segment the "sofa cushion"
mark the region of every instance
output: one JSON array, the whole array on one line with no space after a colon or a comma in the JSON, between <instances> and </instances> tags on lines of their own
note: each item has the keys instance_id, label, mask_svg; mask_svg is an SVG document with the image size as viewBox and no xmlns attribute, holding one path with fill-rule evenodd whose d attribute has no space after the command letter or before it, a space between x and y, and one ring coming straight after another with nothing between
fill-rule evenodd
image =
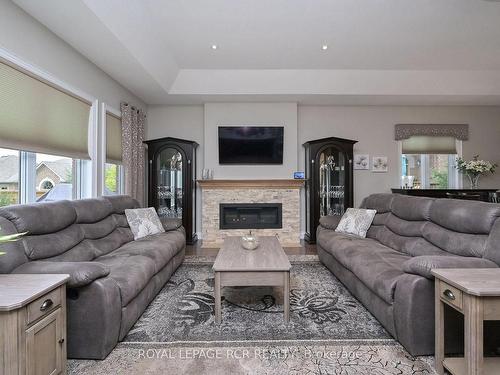
<instances>
[{"instance_id":1,"label":"sofa cushion","mask_svg":"<svg viewBox=\"0 0 500 375\"><path fill-rule=\"evenodd\" d=\"M129 196L125 195L115 195L111 196L107 196L103 198L110 202L113 208L113 212L116 214L124 214L126 208L127 209L140 208L139 202L135 199Z\"/></svg>"},{"instance_id":2,"label":"sofa cushion","mask_svg":"<svg viewBox=\"0 0 500 375\"><path fill-rule=\"evenodd\" d=\"M75 210L77 215L76 222L79 223L94 223L102 220L112 214L113 210L113 206L107 199L103 198L96 198L92 199L76 200L70 201Z\"/></svg>"},{"instance_id":3,"label":"sofa cushion","mask_svg":"<svg viewBox=\"0 0 500 375\"><path fill-rule=\"evenodd\" d=\"M161 217L160 220L163 227L165 231L170 231L175 230L182 226L182 219L175 218Z\"/></svg>"},{"instance_id":4,"label":"sofa cushion","mask_svg":"<svg viewBox=\"0 0 500 375\"><path fill-rule=\"evenodd\" d=\"M155 273L159 272L176 254L184 248L184 235L179 231L169 231L169 232L148 236L135 241L129 242L106 256L98 258L98 261L107 257L126 257L140 255L149 258L154 261L155 267Z\"/></svg>"},{"instance_id":5,"label":"sofa cushion","mask_svg":"<svg viewBox=\"0 0 500 375\"><path fill-rule=\"evenodd\" d=\"M118 254L114 256L110 255L99 257L97 261L109 267L110 271L108 277L113 279L117 284L120 290L121 300L122 307L126 306L147 284L155 274L155 262L149 257L140 255Z\"/></svg>"},{"instance_id":6,"label":"sofa cushion","mask_svg":"<svg viewBox=\"0 0 500 375\"><path fill-rule=\"evenodd\" d=\"M330 215L326 216L322 216L319 220L319 223L322 227L326 229L335 230L337 227L341 219L341 216L335 215L336 216Z\"/></svg>"},{"instance_id":7,"label":"sofa cushion","mask_svg":"<svg viewBox=\"0 0 500 375\"><path fill-rule=\"evenodd\" d=\"M450 199L437 199L434 203L431 209L430 217L431 221L440 226L456 232L475 234L489 234L494 223L500 215L500 204Z\"/></svg>"},{"instance_id":8,"label":"sofa cushion","mask_svg":"<svg viewBox=\"0 0 500 375\"><path fill-rule=\"evenodd\" d=\"M25 252L29 259L36 260L48 258L62 254L74 247L84 240L84 235L79 225L75 224L61 230L51 233L36 235L27 235L22 240L25 246Z\"/></svg>"},{"instance_id":9,"label":"sofa cushion","mask_svg":"<svg viewBox=\"0 0 500 375\"><path fill-rule=\"evenodd\" d=\"M431 272L433 269L444 268L499 268L494 262L485 259L472 257L448 256L418 256L408 260L402 265L405 272L422 276L431 279L435 279Z\"/></svg>"},{"instance_id":10,"label":"sofa cushion","mask_svg":"<svg viewBox=\"0 0 500 375\"><path fill-rule=\"evenodd\" d=\"M383 213L390 212L393 200L395 195L391 194L384 193L382 194L372 194L367 197L363 199L363 201L360 206L360 208L374 209L379 213Z\"/></svg>"},{"instance_id":11,"label":"sofa cushion","mask_svg":"<svg viewBox=\"0 0 500 375\"><path fill-rule=\"evenodd\" d=\"M15 205L7 206L0 208L0 215L13 223L19 233L27 232L31 235L36 235L52 233L56 232L68 227L76 221L76 212L70 201L59 201L55 202L50 202L27 204Z\"/></svg>"},{"instance_id":12,"label":"sofa cushion","mask_svg":"<svg viewBox=\"0 0 500 375\"><path fill-rule=\"evenodd\" d=\"M481 257L484 255L488 236L485 234L471 234L452 231L431 222L427 222L423 230L423 237L434 245L452 254L468 257L470 256Z\"/></svg>"},{"instance_id":13,"label":"sofa cushion","mask_svg":"<svg viewBox=\"0 0 500 375\"><path fill-rule=\"evenodd\" d=\"M395 194L392 203L391 210L393 214L402 219L409 221L419 221L428 220L430 216L430 210L432 205L435 200L431 198L410 196L402 195Z\"/></svg>"},{"instance_id":14,"label":"sofa cushion","mask_svg":"<svg viewBox=\"0 0 500 375\"><path fill-rule=\"evenodd\" d=\"M67 285L71 288L75 288L82 287L89 284L95 280L106 276L110 273L110 269L106 265L96 262L63 262L41 261L34 261L23 264L12 271L12 273L25 274L68 274L70 278Z\"/></svg>"},{"instance_id":15,"label":"sofa cushion","mask_svg":"<svg viewBox=\"0 0 500 375\"><path fill-rule=\"evenodd\" d=\"M357 237L344 235L330 231L329 235L328 247L320 246L332 255L345 267L355 274L363 283L367 287L386 302L392 304L394 293L398 279L404 275L403 267L403 263L410 258L408 255L398 252L387 247L372 239L365 239Z\"/></svg>"}]
</instances>

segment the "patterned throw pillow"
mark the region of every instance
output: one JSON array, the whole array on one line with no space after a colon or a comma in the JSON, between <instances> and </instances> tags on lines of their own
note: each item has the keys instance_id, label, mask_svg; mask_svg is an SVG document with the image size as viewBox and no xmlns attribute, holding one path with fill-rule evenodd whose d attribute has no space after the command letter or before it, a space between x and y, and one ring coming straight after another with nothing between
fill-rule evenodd
<instances>
[{"instance_id":1,"label":"patterned throw pillow","mask_svg":"<svg viewBox=\"0 0 500 375\"><path fill-rule=\"evenodd\" d=\"M364 209L348 208L342 217L335 231L343 233L356 235L364 238L373 220L377 210L368 209Z\"/></svg>"},{"instance_id":2,"label":"patterned throw pillow","mask_svg":"<svg viewBox=\"0 0 500 375\"><path fill-rule=\"evenodd\" d=\"M150 235L160 233L165 231L159 218L158 215L153 207L148 208L130 209L125 209L125 214L131 230L134 236L134 240Z\"/></svg>"}]
</instances>

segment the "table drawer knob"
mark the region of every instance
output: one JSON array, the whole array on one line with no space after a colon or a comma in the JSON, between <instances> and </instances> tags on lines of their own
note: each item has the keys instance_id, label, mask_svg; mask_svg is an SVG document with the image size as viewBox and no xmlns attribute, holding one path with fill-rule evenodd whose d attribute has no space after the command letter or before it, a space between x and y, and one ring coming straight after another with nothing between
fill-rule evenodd
<instances>
[{"instance_id":1,"label":"table drawer knob","mask_svg":"<svg viewBox=\"0 0 500 375\"><path fill-rule=\"evenodd\" d=\"M456 298L452 291L448 289L446 289L443 293L443 294L447 299L451 300L455 300Z\"/></svg>"},{"instance_id":2,"label":"table drawer knob","mask_svg":"<svg viewBox=\"0 0 500 375\"><path fill-rule=\"evenodd\" d=\"M42 304L40 307L41 312L42 311L45 311L49 309L53 306L53 301L50 299L46 299Z\"/></svg>"}]
</instances>

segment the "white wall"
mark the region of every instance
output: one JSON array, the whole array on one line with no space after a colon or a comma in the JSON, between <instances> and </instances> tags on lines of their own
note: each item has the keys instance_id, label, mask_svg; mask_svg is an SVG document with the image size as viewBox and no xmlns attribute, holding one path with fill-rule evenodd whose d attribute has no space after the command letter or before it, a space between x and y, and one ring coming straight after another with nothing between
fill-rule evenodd
<instances>
[{"instance_id":1,"label":"white wall","mask_svg":"<svg viewBox=\"0 0 500 375\"><path fill-rule=\"evenodd\" d=\"M145 104L115 81L91 62L37 21L9 0L0 0L0 46L28 63L34 65L61 80L119 110L120 101L126 101L145 109Z\"/></svg>"},{"instance_id":2,"label":"white wall","mask_svg":"<svg viewBox=\"0 0 500 375\"><path fill-rule=\"evenodd\" d=\"M374 192L389 192L391 187L399 187L398 152L397 143L394 139L394 125L398 123L469 123L469 140L463 142L463 156L468 159L477 153L482 158L492 161L500 162L500 107L463 107L455 106L445 107L431 106L427 107L417 106L299 106L298 116L299 130L299 143L318 138L333 136L358 140L354 147L355 153L365 153L374 156L389 156L389 171L385 173L375 173L365 170L354 171L355 205L359 205L364 197ZM493 176L485 177L480 180L480 186L486 188L491 187L500 189L500 172ZM299 156L300 169L304 169L304 153L301 147ZM465 180L463 187L467 187Z\"/></svg>"},{"instance_id":3,"label":"white wall","mask_svg":"<svg viewBox=\"0 0 500 375\"><path fill-rule=\"evenodd\" d=\"M398 123L468 123L470 132L468 141L463 141L463 153L465 158L469 158L478 153L482 158L500 163L500 107L416 106L297 106L297 139L289 142L285 141L285 147L294 147L298 156L294 165L293 156L286 167L274 167L282 170L273 176L263 169L248 170L243 173L239 171L232 176L226 169L216 169L215 178L245 178L239 176L247 176L251 178L290 178L290 171L304 169L304 156L302 144L309 140L333 136L358 140L354 151L358 153L367 153L371 156L389 156L389 173L373 173L369 171L354 171L355 206L359 204L364 197L373 192L389 192L391 187L399 187L398 156L397 143L394 139L394 125ZM201 149L198 153L198 177L204 162L206 167L215 169L217 158L216 138L218 133L215 125L238 120L238 124L249 118L269 125L279 116L284 119L289 115L289 122L293 123L292 106L270 103L263 107L254 103L221 104L212 104L208 120L210 124L209 129L204 126L207 116L203 106L155 106L148 109L147 139L171 136L199 141ZM497 174L480 179L480 187L500 188L500 168ZM263 114L275 105L282 109L272 113L267 120ZM210 151L207 150L207 137L210 141ZM293 150L288 150L289 155L293 155ZM262 111L257 115L253 114L258 110ZM207 154L208 162L203 160Z\"/></svg>"}]
</instances>

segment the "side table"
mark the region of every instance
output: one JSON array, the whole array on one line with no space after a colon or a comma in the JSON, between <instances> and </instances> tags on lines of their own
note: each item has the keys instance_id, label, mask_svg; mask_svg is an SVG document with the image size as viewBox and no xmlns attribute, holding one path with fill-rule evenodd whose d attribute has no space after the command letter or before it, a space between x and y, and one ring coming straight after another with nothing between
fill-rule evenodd
<instances>
[{"instance_id":1,"label":"side table","mask_svg":"<svg viewBox=\"0 0 500 375\"><path fill-rule=\"evenodd\" d=\"M444 374L444 368L453 375L487 375L500 374L500 358L483 358L483 320L500 320L500 269L491 269L436 269L431 272L435 277L435 364L438 374ZM451 357L445 359L444 350L444 308L445 304L458 311L464 315L464 357L460 358Z\"/></svg>"},{"instance_id":2,"label":"side table","mask_svg":"<svg viewBox=\"0 0 500 375\"><path fill-rule=\"evenodd\" d=\"M0 274L0 374L25 375L66 374L66 282L70 275L58 274Z\"/></svg>"}]
</instances>

